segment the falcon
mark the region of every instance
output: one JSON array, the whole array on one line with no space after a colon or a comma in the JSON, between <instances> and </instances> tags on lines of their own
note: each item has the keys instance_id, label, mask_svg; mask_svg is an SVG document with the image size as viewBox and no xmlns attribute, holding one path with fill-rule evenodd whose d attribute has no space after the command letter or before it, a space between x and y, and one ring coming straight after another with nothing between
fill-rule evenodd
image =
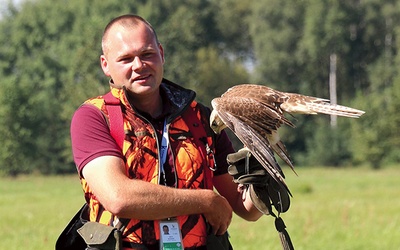
<instances>
[{"instance_id":1,"label":"falcon","mask_svg":"<svg viewBox=\"0 0 400 250\"><path fill-rule=\"evenodd\" d=\"M319 113L323 114L357 118L364 114L364 111L359 110L344 106L331 104L330 100L293 93L281 92L263 85L247 84L241 84L228 89L221 97L215 98L211 102L213 110L210 116L210 125L214 132L218 134L224 129L228 127L268 172L270 176L287 190L290 195L290 192L284 180L285 177L281 169L274 156L274 152L294 170L293 162L288 153L284 144L281 140L278 133L278 129L282 125L287 125L293 128L296 126L289 120L285 117L285 113L292 114L309 114L314 115Z\"/></svg>"}]
</instances>

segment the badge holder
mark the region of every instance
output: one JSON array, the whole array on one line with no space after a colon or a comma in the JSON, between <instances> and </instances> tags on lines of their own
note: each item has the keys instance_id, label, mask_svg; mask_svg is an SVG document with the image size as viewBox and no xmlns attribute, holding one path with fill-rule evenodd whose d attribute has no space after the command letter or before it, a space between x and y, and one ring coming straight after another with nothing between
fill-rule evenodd
<instances>
[{"instance_id":1,"label":"badge holder","mask_svg":"<svg viewBox=\"0 0 400 250\"><path fill-rule=\"evenodd\" d=\"M170 219L166 220L161 220L159 224L160 228L160 250L183 250L183 246L181 233L178 221L175 219Z\"/></svg>"},{"instance_id":2,"label":"badge holder","mask_svg":"<svg viewBox=\"0 0 400 250\"><path fill-rule=\"evenodd\" d=\"M160 231L160 250L184 250L181 232L178 221L174 218L168 218L159 222ZM168 129L167 122L165 119L164 124L161 146L160 151L160 172L164 178L164 185L166 185L165 172L163 166L166 161L167 156L167 152L169 144L168 135Z\"/></svg>"}]
</instances>

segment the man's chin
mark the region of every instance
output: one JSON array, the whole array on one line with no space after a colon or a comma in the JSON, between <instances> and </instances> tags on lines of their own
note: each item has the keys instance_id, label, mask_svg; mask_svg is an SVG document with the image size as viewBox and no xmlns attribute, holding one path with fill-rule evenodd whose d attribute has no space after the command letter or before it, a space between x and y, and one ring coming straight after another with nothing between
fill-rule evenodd
<instances>
[{"instance_id":1,"label":"man's chin","mask_svg":"<svg viewBox=\"0 0 400 250\"><path fill-rule=\"evenodd\" d=\"M132 84L127 88L127 92L128 91L135 95L145 95L150 94L156 91L158 91L159 87L159 85L151 84L144 85L142 84Z\"/></svg>"}]
</instances>

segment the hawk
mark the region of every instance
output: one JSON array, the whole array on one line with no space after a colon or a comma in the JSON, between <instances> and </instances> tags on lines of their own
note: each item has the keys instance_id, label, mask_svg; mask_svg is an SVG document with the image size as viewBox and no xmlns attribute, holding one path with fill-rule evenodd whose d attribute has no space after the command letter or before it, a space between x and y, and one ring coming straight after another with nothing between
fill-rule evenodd
<instances>
[{"instance_id":1,"label":"hawk","mask_svg":"<svg viewBox=\"0 0 400 250\"><path fill-rule=\"evenodd\" d=\"M228 89L221 97L215 98L211 102L213 109L210 118L210 126L217 134L227 127L237 136L244 145L261 164L266 169L270 176L287 190L290 195L290 192L284 180L284 175L274 156L274 152L294 170L292 160L278 134L278 128L284 124L294 128L295 126L290 120L285 117L284 113L295 114L310 114L314 115L319 113L333 115L355 118L359 117L366 112L344 106L331 104L329 100L320 98L291 93L281 92L263 85L247 84L241 84Z\"/></svg>"}]
</instances>

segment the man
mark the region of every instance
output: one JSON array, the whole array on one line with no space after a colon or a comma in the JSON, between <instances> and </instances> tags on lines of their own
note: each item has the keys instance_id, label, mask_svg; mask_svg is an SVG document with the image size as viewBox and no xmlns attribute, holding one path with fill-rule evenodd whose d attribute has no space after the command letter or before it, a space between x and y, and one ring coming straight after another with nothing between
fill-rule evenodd
<instances>
[{"instance_id":1,"label":"man","mask_svg":"<svg viewBox=\"0 0 400 250\"><path fill-rule=\"evenodd\" d=\"M71 125L71 136L74 159L80 175L86 199L90 208L90 220L110 225L115 223L116 218L127 218L131 219L123 234L124 245L127 249L145 245L149 249L159 249L160 239L160 221L171 219L176 221L181 230L182 240L185 249L205 249L208 222L214 235L221 235L226 232L231 221L233 211L244 219L254 221L262 215L253 205L247 193L238 187L227 172L226 156L234 152L227 135L223 133L215 137L215 162L218 170L213 173L212 180L207 180L207 169L201 166L210 165L208 157L204 157L195 145L187 125L191 121L181 118L186 111L204 116L204 107L194 101L194 92L183 88L163 78L164 50L157 38L155 31L147 21L136 15L124 15L114 19L106 26L102 40L103 53L100 57L101 65L104 74L109 77L113 96L121 100L124 119L125 139L122 151L111 135L108 123L108 116L101 96L89 100L75 112ZM218 193L213 191L212 186L216 188Z\"/></svg>"}]
</instances>

